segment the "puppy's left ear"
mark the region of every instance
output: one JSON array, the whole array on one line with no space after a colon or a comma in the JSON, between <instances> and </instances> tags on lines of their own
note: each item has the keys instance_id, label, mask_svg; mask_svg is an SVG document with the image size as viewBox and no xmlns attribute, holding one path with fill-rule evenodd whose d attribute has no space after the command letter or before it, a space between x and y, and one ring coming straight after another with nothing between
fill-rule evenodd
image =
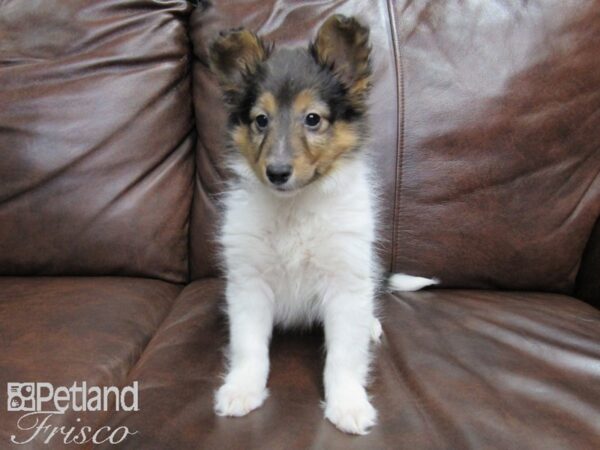
<instances>
[{"instance_id":1,"label":"puppy's left ear","mask_svg":"<svg viewBox=\"0 0 600 450\"><path fill-rule=\"evenodd\" d=\"M320 28L314 41L310 47L311 54L319 64L330 69L333 73L344 85L348 90L351 98L357 102L363 102L366 98L371 85L371 76L372 72L370 58L371 49L369 41L369 28L359 23L356 18L343 16L338 14L328 18Z\"/></svg>"}]
</instances>

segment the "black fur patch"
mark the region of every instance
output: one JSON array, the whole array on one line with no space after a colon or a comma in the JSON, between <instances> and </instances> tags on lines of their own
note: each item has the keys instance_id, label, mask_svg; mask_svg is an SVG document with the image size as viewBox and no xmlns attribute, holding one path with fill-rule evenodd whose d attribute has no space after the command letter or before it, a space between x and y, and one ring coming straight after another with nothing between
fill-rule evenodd
<instances>
[{"instance_id":1,"label":"black fur patch","mask_svg":"<svg viewBox=\"0 0 600 450\"><path fill-rule=\"evenodd\" d=\"M230 110L230 119L232 123L250 123L250 112L259 95L264 92L272 92L280 106L290 105L292 101L302 90L310 88L316 91L321 99L328 104L331 112L330 122L335 122L336 120L353 121L361 119L364 114L363 110L355 107L347 98L348 90L333 74L330 70L318 64L306 49L282 49L274 52L270 58L259 66L258 70L251 76L244 79L243 95L229 101L232 106Z\"/></svg>"},{"instance_id":2,"label":"black fur patch","mask_svg":"<svg viewBox=\"0 0 600 450\"><path fill-rule=\"evenodd\" d=\"M250 31L243 29L233 29L222 33L213 43L209 52L211 68L218 78L230 113L230 120L233 124L250 123L250 111L261 94L267 92L273 94L279 107L285 110L299 93L307 89L316 92L321 100L328 104L330 111L329 122L340 120L351 122L362 120L366 113L366 99L370 86L371 67L370 58L369 30L354 18L335 15L327 19L320 28L314 41L307 48L285 49L274 51L272 46Z\"/></svg>"}]
</instances>

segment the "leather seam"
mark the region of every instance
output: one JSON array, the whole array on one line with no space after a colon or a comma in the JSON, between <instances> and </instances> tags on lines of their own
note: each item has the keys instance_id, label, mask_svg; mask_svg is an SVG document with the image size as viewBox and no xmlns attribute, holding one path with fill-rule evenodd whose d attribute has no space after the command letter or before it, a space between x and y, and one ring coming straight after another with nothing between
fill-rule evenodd
<instances>
[{"instance_id":1,"label":"leather seam","mask_svg":"<svg viewBox=\"0 0 600 450\"><path fill-rule=\"evenodd\" d=\"M403 67L397 34L397 27L393 4L393 0L387 0L387 5L389 17L395 68L396 82L396 107L397 111L396 132L396 167L394 187L394 203L392 225L392 248L390 268L390 272L394 272L397 260L397 251L399 223L402 194L402 183L405 137L405 108L404 85L404 76Z\"/></svg>"},{"instance_id":2,"label":"leather seam","mask_svg":"<svg viewBox=\"0 0 600 450\"><path fill-rule=\"evenodd\" d=\"M186 255L187 259L186 263L187 271L186 284L190 283L192 279L193 261L194 252L192 246L192 224L194 209L196 202L196 178L198 173L197 158L198 146L200 142L197 124L197 116L194 101L194 71L195 60L194 43L192 37L192 28L191 24L193 15L196 10L192 10L187 19L186 26L187 30L188 60L189 89L190 95L190 110L193 130L195 137L192 149L191 161L192 163L192 176L190 182L190 186L192 192L187 216L186 227ZM193 1L189 1L197 9L199 5Z\"/></svg>"}]
</instances>

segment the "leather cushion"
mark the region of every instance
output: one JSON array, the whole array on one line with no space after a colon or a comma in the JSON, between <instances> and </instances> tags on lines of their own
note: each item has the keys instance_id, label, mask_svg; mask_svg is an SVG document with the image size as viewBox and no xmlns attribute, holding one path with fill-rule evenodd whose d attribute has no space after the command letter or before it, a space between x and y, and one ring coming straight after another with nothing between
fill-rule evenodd
<instances>
[{"instance_id":1,"label":"leather cushion","mask_svg":"<svg viewBox=\"0 0 600 450\"><path fill-rule=\"evenodd\" d=\"M371 112L373 154L381 190L381 258L388 270L441 278L443 286L539 290L572 293L585 245L600 211L600 132L600 95L600 5L594 0L571 0L567 2L433 1L340 1L314 4L264 1L217 2L214 8L200 8L192 17L191 30L197 62L194 66L194 100L199 137L196 155L197 175L191 234L191 269L193 278L217 274L214 239L218 221L218 197L224 188L223 148L225 116L216 86L207 69L206 45L219 29L245 25L281 45L304 45L324 19L333 13L356 14L371 27L375 73Z\"/></svg>"},{"instance_id":2,"label":"leather cushion","mask_svg":"<svg viewBox=\"0 0 600 450\"><path fill-rule=\"evenodd\" d=\"M54 0L36 1L5 0L0 3L0 175L0 275L123 275L146 276L179 282L187 280L187 225L192 192L193 167L192 152L194 140L189 71L189 48L186 23L191 7L184 0L68 1Z\"/></svg>"},{"instance_id":3,"label":"leather cushion","mask_svg":"<svg viewBox=\"0 0 600 450\"><path fill-rule=\"evenodd\" d=\"M221 311L223 284L218 280L197 281L186 287L128 379L141 382L140 400L144 408L136 413L115 413L107 423L111 426L125 425L140 432L129 444L146 449L217 448L263 449L268 448L386 449L409 448L429 449L484 448L554 449L597 448L600 444L600 428L597 418L600 414L600 311L572 298L553 294L443 290L396 296L386 295L382 300L384 337L375 354L371 395L380 415L379 423L367 437L347 437L322 418L323 337L321 331L276 333L271 348L270 396L263 407L243 418L218 418L213 412L213 394L224 372L224 347L227 341L227 327Z\"/></svg>"},{"instance_id":4,"label":"leather cushion","mask_svg":"<svg viewBox=\"0 0 600 450\"><path fill-rule=\"evenodd\" d=\"M2 351L0 358L0 388L5 390L7 382L50 382L56 386L68 386L85 381L91 386L121 386L145 347L170 308L181 287L160 281L129 278L70 278L0 277L0 340ZM75 413L69 410L63 415L55 415L50 422L54 425L86 425L93 426L103 422L104 414L100 412ZM22 412L7 412L5 401L0 411L0 440L4 449L9 444L11 435L16 434L21 438L29 437L31 433L18 434L16 423ZM27 448L64 448L59 436L51 441L52 445L43 444L43 439L39 438ZM76 422L77 417L81 418L81 423Z\"/></svg>"},{"instance_id":5,"label":"leather cushion","mask_svg":"<svg viewBox=\"0 0 600 450\"><path fill-rule=\"evenodd\" d=\"M584 249L600 211L600 30L600 2L590 0L512 2L468 0L433 1L420 0L412 2L397 2L394 8L403 84L402 162L394 238L394 270L440 277L444 286L538 290L572 293Z\"/></svg>"}]
</instances>

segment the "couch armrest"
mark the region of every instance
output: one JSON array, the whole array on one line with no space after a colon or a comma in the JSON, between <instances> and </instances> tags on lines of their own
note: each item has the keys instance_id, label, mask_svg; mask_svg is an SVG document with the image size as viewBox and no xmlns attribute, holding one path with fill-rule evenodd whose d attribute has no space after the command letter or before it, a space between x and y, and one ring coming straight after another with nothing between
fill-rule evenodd
<instances>
[{"instance_id":1,"label":"couch armrest","mask_svg":"<svg viewBox=\"0 0 600 450\"><path fill-rule=\"evenodd\" d=\"M600 309L600 217L595 225L583 256L581 266L577 275L575 296Z\"/></svg>"}]
</instances>

